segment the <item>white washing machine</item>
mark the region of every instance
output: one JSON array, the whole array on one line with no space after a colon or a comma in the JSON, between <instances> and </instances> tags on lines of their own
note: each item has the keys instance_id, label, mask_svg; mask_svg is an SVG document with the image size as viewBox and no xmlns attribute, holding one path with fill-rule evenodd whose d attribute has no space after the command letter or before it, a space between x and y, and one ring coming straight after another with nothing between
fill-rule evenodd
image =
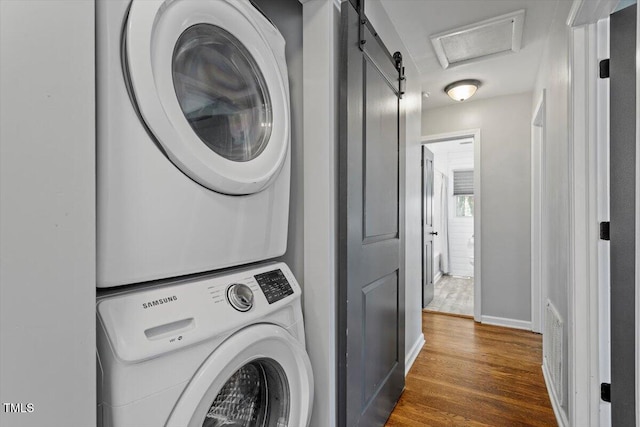
<instances>
[{"instance_id":1,"label":"white washing machine","mask_svg":"<svg viewBox=\"0 0 640 427\"><path fill-rule=\"evenodd\" d=\"M282 263L272 263L258 267L224 274L205 276L120 292L99 298L97 305L98 329L98 427L219 427L226 426L249 427L306 427L309 422L313 397L313 379L309 360L305 350L305 341L300 302L300 288L288 267Z\"/></svg>"},{"instance_id":2,"label":"white washing machine","mask_svg":"<svg viewBox=\"0 0 640 427\"><path fill-rule=\"evenodd\" d=\"M284 53L285 42L278 30L247 0L98 0L96 14L97 38L97 287L108 287L135 283L240 265L282 255L286 250L290 176L290 124L288 76Z\"/></svg>"}]
</instances>

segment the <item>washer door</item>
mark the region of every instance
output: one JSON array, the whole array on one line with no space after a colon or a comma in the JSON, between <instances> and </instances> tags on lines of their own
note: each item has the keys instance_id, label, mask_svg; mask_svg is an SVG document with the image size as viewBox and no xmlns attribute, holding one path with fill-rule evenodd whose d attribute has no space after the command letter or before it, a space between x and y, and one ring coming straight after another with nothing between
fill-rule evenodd
<instances>
[{"instance_id":1,"label":"washer door","mask_svg":"<svg viewBox=\"0 0 640 427\"><path fill-rule=\"evenodd\" d=\"M289 143L289 114L287 77L281 70L279 62L256 20L258 14L248 2L163 0L133 0L125 29L124 66L131 94L142 118L171 161L190 178L208 188L226 194L249 194L263 190L275 179L286 157Z\"/></svg>"},{"instance_id":2,"label":"washer door","mask_svg":"<svg viewBox=\"0 0 640 427\"><path fill-rule=\"evenodd\" d=\"M280 327L262 324L249 327L232 336L213 352L191 380L171 414L165 427L220 427L224 426L245 427L306 427L309 422L313 397L313 379L309 360L304 349L293 337Z\"/></svg>"}]
</instances>

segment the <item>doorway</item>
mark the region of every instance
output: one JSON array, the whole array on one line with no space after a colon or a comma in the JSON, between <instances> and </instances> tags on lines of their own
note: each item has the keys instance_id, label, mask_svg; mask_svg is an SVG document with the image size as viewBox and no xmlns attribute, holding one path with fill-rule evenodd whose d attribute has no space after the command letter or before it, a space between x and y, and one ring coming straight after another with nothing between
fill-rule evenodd
<instances>
[{"instance_id":1,"label":"doorway","mask_svg":"<svg viewBox=\"0 0 640 427\"><path fill-rule=\"evenodd\" d=\"M451 134L430 136L423 138L423 221L423 310L473 317L480 321L480 268L479 264L480 220L480 185L479 154L480 132L476 130Z\"/></svg>"}]
</instances>

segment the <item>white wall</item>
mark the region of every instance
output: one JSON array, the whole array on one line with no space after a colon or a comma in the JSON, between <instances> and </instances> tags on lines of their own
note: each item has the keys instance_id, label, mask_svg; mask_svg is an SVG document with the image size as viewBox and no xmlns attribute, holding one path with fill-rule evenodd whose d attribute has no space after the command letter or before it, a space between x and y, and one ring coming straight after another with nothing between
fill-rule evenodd
<instances>
[{"instance_id":1,"label":"white wall","mask_svg":"<svg viewBox=\"0 0 640 427\"><path fill-rule=\"evenodd\" d=\"M0 405L0 425L15 427L51 425L62 426L92 426L96 423L95 332L95 195L94 3L89 1L18 1L2 0L0 6L0 403L33 403L32 413L8 413Z\"/></svg>"},{"instance_id":2,"label":"white wall","mask_svg":"<svg viewBox=\"0 0 640 427\"><path fill-rule=\"evenodd\" d=\"M448 211L449 215L450 257L450 262L451 274L463 276L474 276L473 267L470 263L470 258L473 250L469 248L469 242L474 232L474 224L473 217L458 217L456 214L456 199L453 195L453 171L458 170L473 169L474 165L473 152L468 153L450 153L449 158L449 168L448 172L450 192L448 196L449 207Z\"/></svg>"},{"instance_id":3,"label":"white wall","mask_svg":"<svg viewBox=\"0 0 640 427\"><path fill-rule=\"evenodd\" d=\"M569 155L569 107L568 103L569 91L569 30L563 17L567 17L571 2L559 2L559 9L555 15L561 18L556 20L551 29L537 78L533 98L531 102L532 111L543 90L546 89L546 102L545 151L543 155L544 173L543 179L547 184L543 191L542 201L544 221L549 226L543 231L542 240L544 249L542 263L543 272L542 277L546 277L546 295L558 311L564 322L563 366L568 368L568 290L570 255L569 216L570 218L569 189L570 160ZM568 402L568 369L563 369L563 409L566 414Z\"/></svg>"},{"instance_id":4,"label":"white wall","mask_svg":"<svg viewBox=\"0 0 640 427\"><path fill-rule=\"evenodd\" d=\"M481 129L481 141L482 253L482 290L481 301L482 315L525 322L531 321L530 257L530 125L532 106L532 93L525 93L455 104L445 107L422 110L422 132L423 136L475 129ZM411 180L420 181L418 172Z\"/></svg>"},{"instance_id":5,"label":"white wall","mask_svg":"<svg viewBox=\"0 0 640 427\"><path fill-rule=\"evenodd\" d=\"M470 258L474 252L467 245L474 232L474 224L473 217L457 217L455 199L453 195L453 171L474 169L474 159L473 144L462 146L468 148L463 151L435 151L434 156L434 168L436 172L434 176L434 184L438 184L442 181L438 172L443 173L448 182L447 202L449 245L449 274L461 276L474 276L473 267L470 263ZM434 191L434 231L439 232L434 238L434 256L441 251L442 240L444 236L440 226L440 187L438 191ZM428 144L427 148L433 148L434 145L451 145L450 141L445 143Z\"/></svg>"},{"instance_id":6,"label":"white wall","mask_svg":"<svg viewBox=\"0 0 640 427\"><path fill-rule=\"evenodd\" d=\"M441 226L441 220L442 214L440 206L442 187L442 181L446 179L448 183L448 178L446 175L447 168L440 169L434 160L434 182L433 201L434 205L433 212L433 222L435 230L440 234L433 236L433 248L434 260L437 258L438 254L441 254L443 249L442 247L444 235ZM441 267L438 263L434 263L434 275L441 271Z\"/></svg>"}]
</instances>

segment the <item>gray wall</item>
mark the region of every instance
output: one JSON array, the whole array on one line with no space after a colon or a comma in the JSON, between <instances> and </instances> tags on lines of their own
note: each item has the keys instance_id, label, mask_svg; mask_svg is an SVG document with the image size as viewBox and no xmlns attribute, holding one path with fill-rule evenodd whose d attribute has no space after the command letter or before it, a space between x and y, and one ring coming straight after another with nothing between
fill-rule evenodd
<instances>
[{"instance_id":1,"label":"gray wall","mask_svg":"<svg viewBox=\"0 0 640 427\"><path fill-rule=\"evenodd\" d=\"M544 88L546 89L545 136L545 152L543 156L544 170L543 180L547 183L547 189L542 196L543 214L548 225L542 236L542 247L547 249L543 254L542 265L547 297L555 307L564 321L564 338L562 366L568 368L568 332L569 328L568 305L568 290L570 255L569 219L570 215L569 193L569 107L568 103L569 89L569 29L565 24L565 19L556 19L550 32L538 75L531 105L533 110ZM563 409L567 414L568 402L568 369L563 369ZM559 2L559 8L556 17L567 17L571 2Z\"/></svg>"},{"instance_id":2,"label":"gray wall","mask_svg":"<svg viewBox=\"0 0 640 427\"><path fill-rule=\"evenodd\" d=\"M291 123L291 180L289 218L289 230L286 254L281 258L291 269L298 281L303 285L304 258L303 245L304 240L303 217L303 173L302 169L303 161L303 87L302 64L302 4L297 0L252 0L260 9L276 26L287 42L285 52L289 76Z\"/></svg>"},{"instance_id":3,"label":"gray wall","mask_svg":"<svg viewBox=\"0 0 640 427\"><path fill-rule=\"evenodd\" d=\"M530 205L531 191L530 166L531 162L530 145L532 93L525 93L467 102L439 108L423 110L422 125L423 136L480 128L481 132L481 187L482 255L481 276L482 298L481 305L482 315L529 322L531 318L531 287L530 272L531 222ZM413 179L420 183L420 176L416 175Z\"/></svg>"},{"instance_id":4,"label":"gray wall","mask_svg":"<svg viewBox=\"0 0 640 427\"><path fill-rule=\"evenodd\" d=\"M94 5L91 1L3 1L0 6L0 403L33 403L33 413L7 413L0 405L0 425L10 427L53 425L60 426L92 426L96 423L95 338L95 186Z\"/></svg>"}]
</instances>

